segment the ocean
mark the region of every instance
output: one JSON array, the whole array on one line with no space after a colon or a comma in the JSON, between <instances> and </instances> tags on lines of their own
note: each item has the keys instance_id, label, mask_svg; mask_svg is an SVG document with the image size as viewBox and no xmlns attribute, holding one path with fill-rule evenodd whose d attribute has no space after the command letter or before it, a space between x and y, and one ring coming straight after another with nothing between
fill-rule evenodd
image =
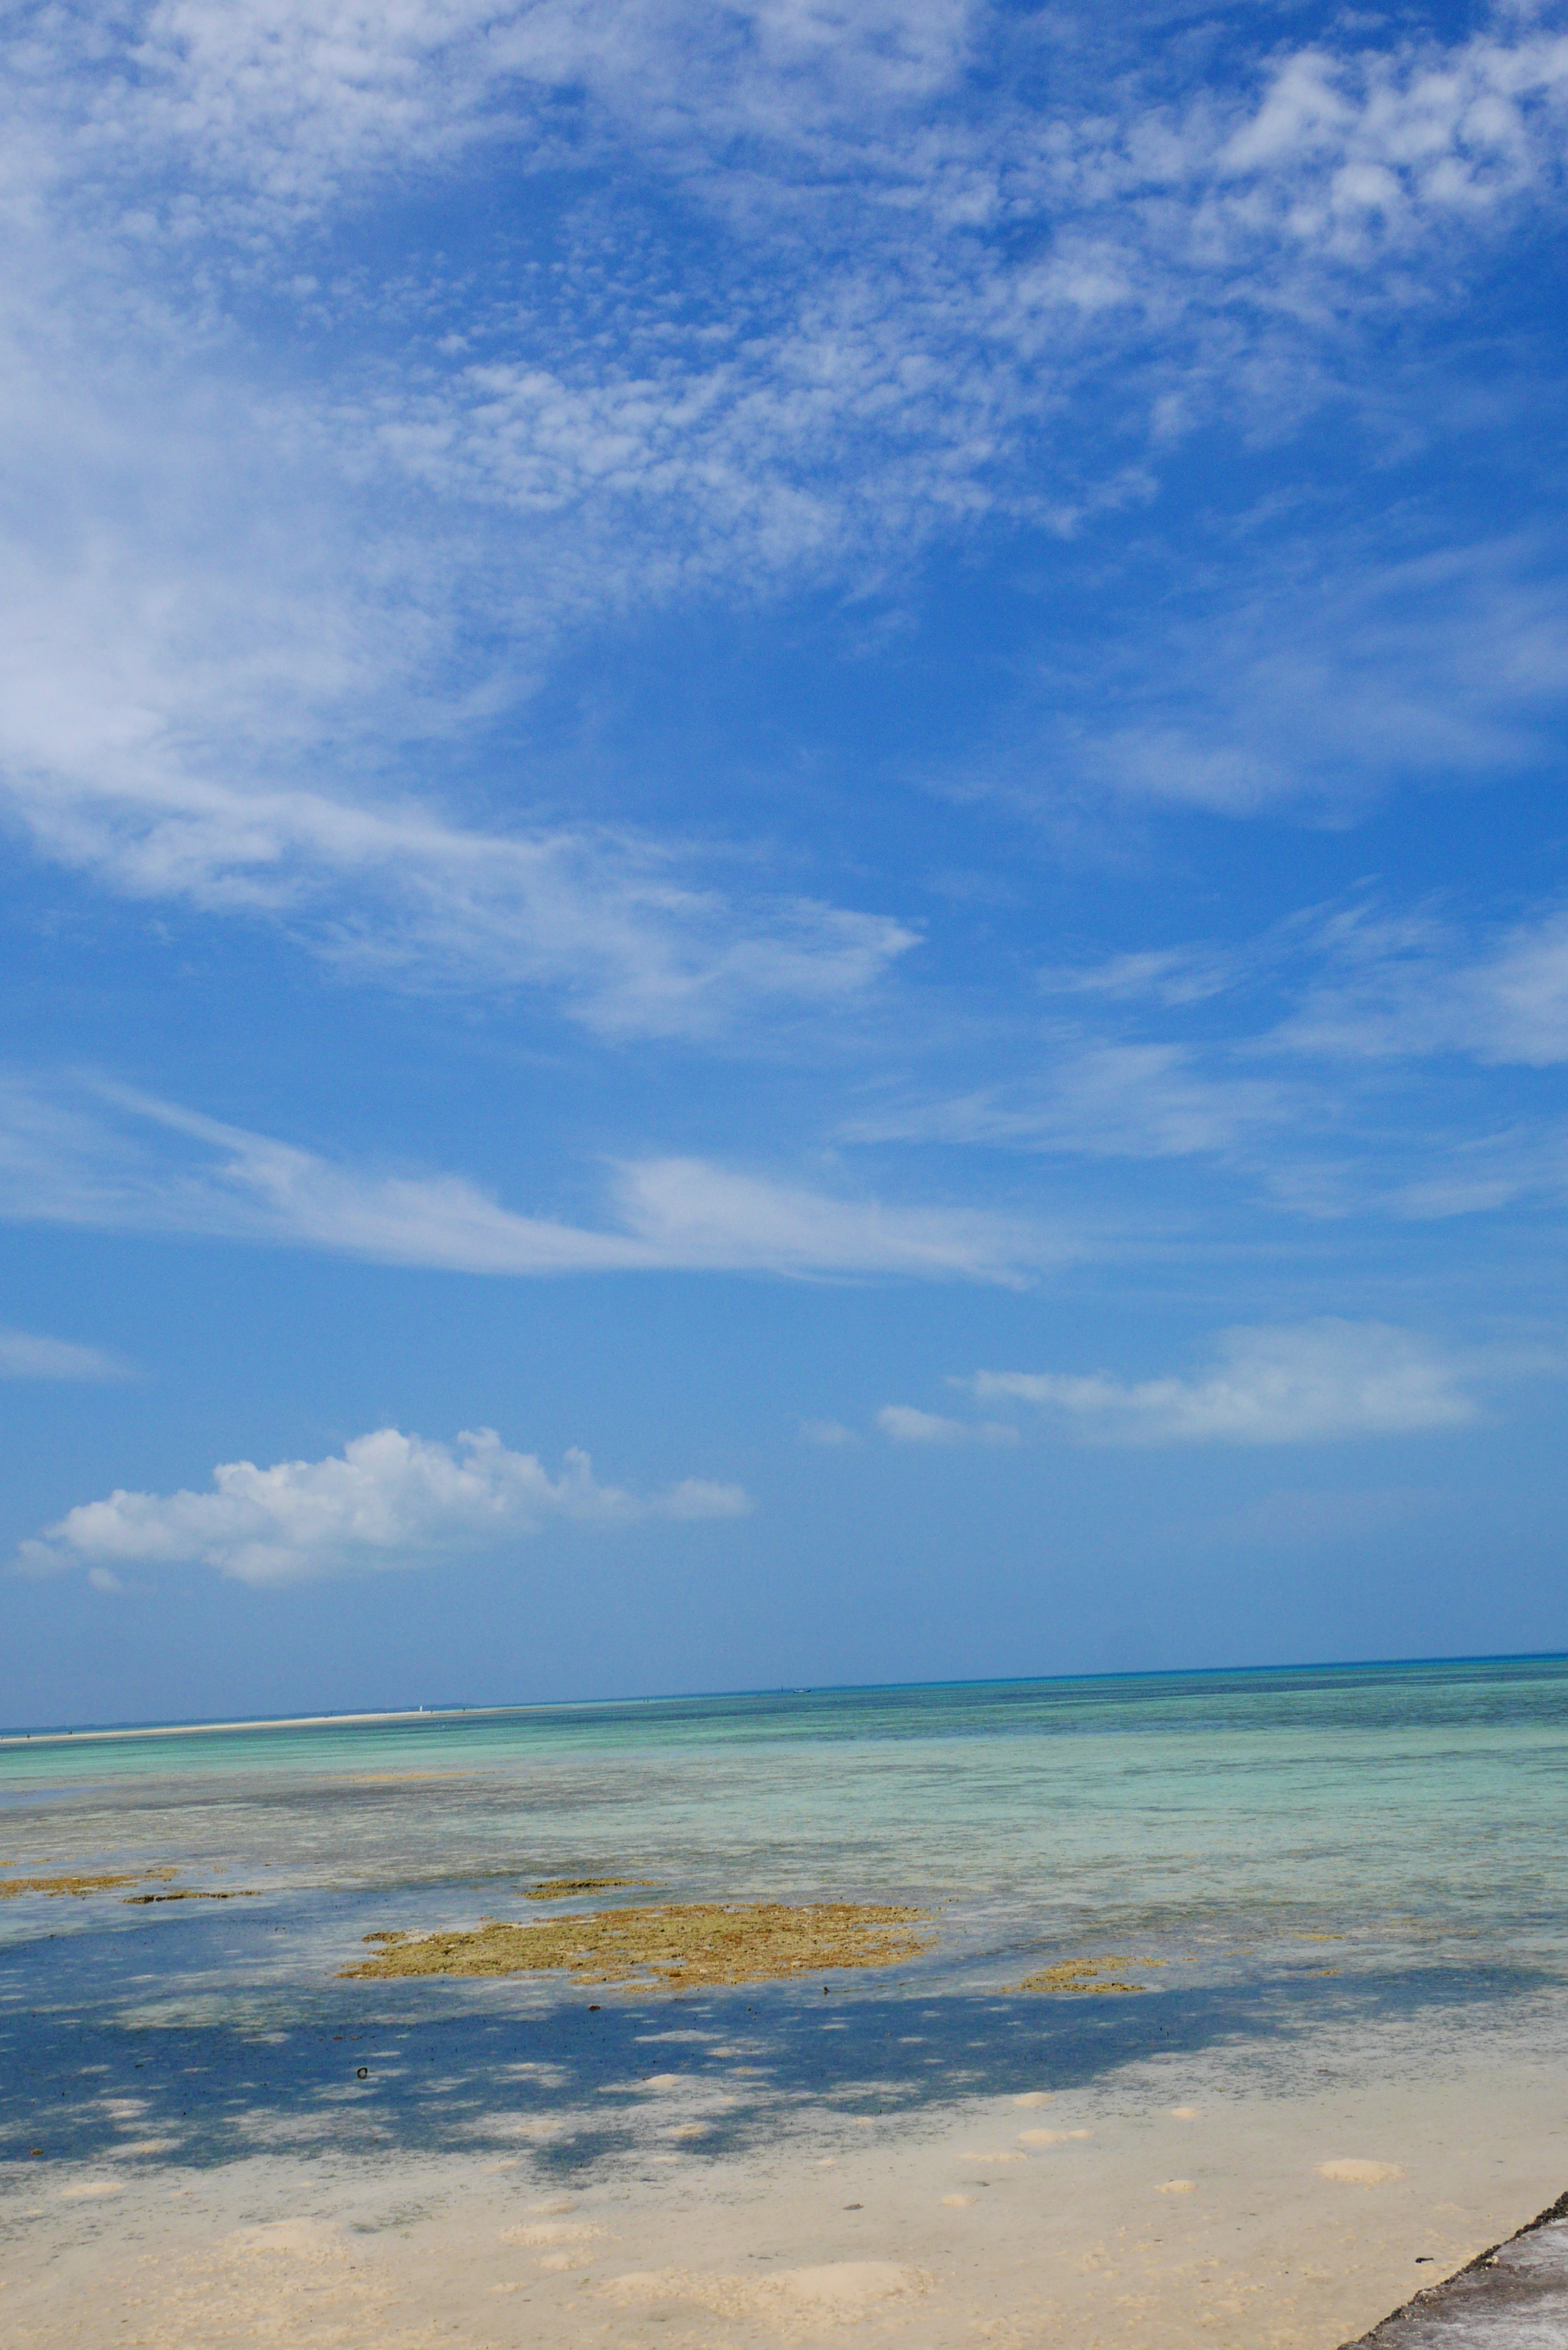
<instances>
[{"instance_id":1,"label":"ocean","mask_svg":"<svg viewBox=\"0 0 1568 2350\"><path fill-rule=\"evenodd\" d=\"M641 2110L595 2100L674 2048L687 2074L722 2071L730 2094L692 2132L712 2156L786 2135L835 2099L876 2113L953 2109L1024 2079L1050 2091L1145 2080L1150 2057L1180 2054L1277 2087L1355 2071L1410 2078L1492 2041L1557 2064L1568 2048L1568 1660L1540 1658L698 1697L369 1720L7 1741L0 1749L0 1884L26 1875L177 1873L119 1888L0 1899L0 2144L14 2157L184 2167L346 2143L413 2154L516 2147L564 2179L652 2158ZM616 1875L652 1880L601 1902L830 1898L916 1904L932 1913L929 1950L891 1970L696 1993L585 1987L563 1979L341 1981L370 1934L538 1918L531 1881ZM1022 1978L1069 1960L1112 1954L1137 1996L1018 1991ZM132 1901L131 1894L173 1888L235 1898Z\"/></svg>"}]
</instances>

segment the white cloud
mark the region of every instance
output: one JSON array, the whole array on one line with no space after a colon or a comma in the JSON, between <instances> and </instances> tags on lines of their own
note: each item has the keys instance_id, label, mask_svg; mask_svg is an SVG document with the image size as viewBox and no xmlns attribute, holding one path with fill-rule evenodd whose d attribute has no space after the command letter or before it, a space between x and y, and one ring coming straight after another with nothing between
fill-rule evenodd
<instances>
[{"instance_id":1,"label":"white cloud","mask_svg":"<svg viewBox=\"0 0 1568 2350\"><path fill-rule=\"evenodd\" d=\"M862 1440L856 1430L843 1422L834 1419L805 1419L800 1422L799 1432L803 1440L831 1449L840 1449L858 1446Z\"/></svg>"},{"instance_id":2,"label":"white cloud","mask_svg":"<svg viewBox=\"0 0 1568 2350\"><path fill-rule=\"evenodd\" d=\"M1568 39L1528 23L1511 37L1501 13L1494 26L1453 47L1420 42L1337 57L1324 48L1305 48L1280 61L1257 112L1230 136L1218 159L1220 172L1271 189L1285 234L1358 256L1370 240L1395 240L1445 214L1456 220L1493 208L1549 172L1550 123L1568 88Z\"/></svg>"},{"instance_id":3,"label":"white cloud","mask_svg":"<svg viewBox=\"0 0 1568 2350\"><path fill-rule=\"evenodd\" d=\"M1043 972L1044 992L1084 1007L1081 1019L995 1040L992 1061L1012 1066L983 1087L955 1094L897 1094L843 1123L839 1134L850 1141L916 1141L1124 1160L1206 1158L1275 1205L1317 1220L1360 1212L1424 1220L1501 1210L1524 1199L1560 1201L1568 1194L1568 1128L1537 1087L1500 1096L1484 1073L1503 1066L1545 1070L1568 1063L1568 918L1559 904L1538 907L1505 924L1426 901L1402 910L1364 888L1341 900L1290 914L1253 939L1127 952ZM1436 1056L1470 1065L1433 1071ZM1180 1040L1157 1033L1180 1023Z\"/></svg>"},{"instance_id":4,"label":"white cloud","mask_svg":"<svg viewBox=\"0 0 1568 2350\"><path fill-rule=\"evenodd\" d=\"M340 1455L258 1468L246 1461L218 1465L209 1492L159 1495L119 1490L102 1501L78 1505L19 1550L19 1565L30 1574L85 1565L99 1588L111 1588L115 1568L201 1565L253 1586L273 1586L324 1576L423 1565L467 1553L493 1552L555 1520L612 1526L655 1519L690 1521L743 1515L751 1506L742 1488L688 1479L646 1499L597 1482L587 1452L568 1450L561 1475L552 1480L535 1455L511 1451L491 1430L462 1433L453 1447L388 1428L354 1439Z\"/></svg>"},{"instance_id":5,"label":"white cloud","mask_svg":"<svg viewBox=\"0 0 1568 2350\"><path fill-rule=\"evenodd\" d=\"M532 817L484 825L439 805L418 746L453 739L535 681L566 627L717 586L752 598L787 579L902 567L911 542L999 510L1064 528L1149 490L1161 434L1241 401L1272 424L1356 342L1346 272L1376 296L1427 240L1449 302L1457 243L1556 194L1568 42L1508 16L1464 41L1320 45L1259 63L1239 49L1229 78L1194 91L1179 63L1106 71L1090 31L941 0L840 9L436 0L361 9L340 0L161 0L105 20L68 7L12 18L10 343L0 424L37 493L16 506L0 566L6 791L37 846L121 890L268 915L381 976L545 987L612 1034L739 1028L765 1003L851 1001L912 941L897 918L732 887L683 845ZM1241 709L1127 714L1079 746L1076 767L1103 787L1243 811L1311 785L1302 743L1342 782L1386 758L1485 770L1518 748L1509 698L1549 699L1563 638L1552 595L1487 579L1466 585L1430 562L1339 594L1338 666L1299 653L1322 626L1205 628L1191 674L1220 672ZM616 213L569 219L551 302L463 300L458 335L440 285L409 296L410 364L386 368L382 305L352 271L331 291L332 236L395 171L400 204L491 134L507 139L504 170L612 171ZM247 340L258 282L291 314L330 326L343 355L329 380L284 385ZM1447 596L1454 612L1432 648L1397 606ZM607 290L603 255L621 237L638 255ZM970 104L965 76L983 59L987 101Z\"/></svg>"},{"instance_id":6,"label":"white cloud","mask_svg":"<svg viewBox=\"0 0 1568 2350\"><path fill-rule=\"evenodd\" d=\"M0 528L0 806L41 855L127 897L275 925L338 968L397 986L540 990L594 1029L613 1035L734 1036L778 1009L814 1013L857 1001L917 941L893 914L836 906L734 840L568 817L503 773L482 814L439 784L459 746L535 688L566 627L624 608L626 529L590 527L581 497L551 525L477 520L464 495L421 496L355 387L287 389L236 336L212 335L151 283L145 221L127 246L33 206L19 244L0 203L0 278L12 324L0 331L0 435L26 456L30 495L12 500ZM646 598L659 563L651 556L629 581Z\"/></svg>"},{"instance_id":7,"label":"white cloud","mask_svg":"<svg viewBox=\"0 0 1568 2350\"><path fill-rule=\"evenodd\" d=\"M275 924L337 970L395 987L539 992L604 1035L735 1036L772 1015L859 1003L918 939L908 923L760 882L752 858L645 831L516 815L482 822L354 768L383 768L382 732L428 736L414 767L485 713L468 705L436 579L421 577L418 554L389 543L384 519L362 525L368 547L352 551L353 510L336 513L339 536L311 567L278 548L268 519L214 488L222 555L199 538L151 547L113 520L121 490L99 479L92 548L10 546L0 578L0 797L37 853L124 897ZM342 509L318 475L279 467L267 449L194 446L173 419L163 435L148 414L148 444L171 443L198 481L231 468L257 482L256 505ZM310 780L335 736L359 745L331 785ZM522 637L548 635L543 618L514 615ZM414 565L399 595L377 575Z\"/></svg>"},{"instance_id":8,"label":"white cloud","mask_svg":"<svg viewBox=\"0 0 1568 2350\"><path fill-rule=\"evenodd\" d=\"M1468 239L1504 231L1527 200L1553 203L1567 64L1556 36L1504 20L1469 42L1355 50L1354 35L1202 89L1075 64L1052 19L1019 24L945 0L843 10L415 1L392 9L329 0L166 0L104 19L67 7L18 18L0 260L14 322L0 364L0 426L26 482L0 546L0 794L37 851L128 897L278 926L341 969L400 986L539 991L599 1035L743 1040L772 1021L860 1013L918 942L898 911L835 904L806 871L789 887L734 847L564 817L504 775L485 813L439 784L483 723L531 691L571 630L702 593L762 598L801 579L904 577L911 546L1001 513L1066 531L1149 490L1169 434L1222 412L1276 417L1283 386L1341 384L1361 318L1391 289L1451 303ZM1561 689L1565 627L1549 549L1506 546L1377 564L1365 551L1164 640L1062 763L1100 793L1245 810L1407 766L1491 773L1523 755ZM620 1169L584 1224L516 1214L460 1178L347 1169L265 1138L169 1116L185 1151L101 1146L76 1109L30 1105L0 1142L0 1179L18 1212L140 1229L221 1232L489 1272L669 1264L1012 1279L1069 1252L1020 1219L881 1203L673 1156ZM1292 1120L1299 1092L1163 1040L1112 1038L1052 1050L1048 1069L857 1131L1137 1158L1243 1154ZM414 205L493 134L486 172L549 164L570 187L550 301L481 300L434 280L416 298L338 268L389 168ZM1480 974L1448 1022L1484 1056L1562 1057L1563 942L1544 930ZM289 373L291 320L336 355ZM1169 965L1167 1000L1199 1000L1213 974ZM1392 1026L1432 1025L1430 991ZM979 105L964 78L979 57L993 71ZM286 324L265 348L257 300Z\"/></svg>"},{"instance_id":9,"label":"white cloud","mask_svg":"<svg viewBox=\"0 0 1568 2350\"><path fill-rule=\"evenodd\" d=\"M1108 1002L1155 1003L1167 1009L1181 1009L1210 1001L1232 990L1246 969L1245 957L1211 947L1184 946L1116 953L1094 962L1044 967L1039 974L1041 988L1046 993L1085 996Z\"/></svg>"},{"instance_id":10,"label":"white cloud","mask_svg":"<svg viewBox=\"0 0 1568 2350\"><path fill-rule=\"evenodd\" d=\"M1068 1232L973 1210L892 1205L874 1199L838 1196L688 1158L661 1157L613 1169L603 1222L581 1225L514 1212L461 1176L393 1174L331 1161L296 1147L125 1089L99 1084L47 1088L15 1079L0 1085L0 1217L101 1229L181 1232L323 1249L386 1263L515 1276L620 1270L753 1271L805 1277L877 1275L1018 1283L1079 1253Z\"/></svg>"},{"instance_id":11,"label":"white cloud","mask_svg":"<svg viewBox=\"0 0 1568 2350\"><path fill-rule=\"evenodd\" d=\"M1459 536L1447 517L1440 547L1430 545L1430 508L1373 521L1364 506L1360 528L1349 537L1329 528L1220 536L1197 556L1189 538L1172 551L1169 596L1198 561L1209 563L1220 585L1203 595L1195 613L1106 636L1085 662L1064 713L1060 680L1049 675L1039 714L999 764L992 789L1038 806L1043 768L1057 798L1193 808L1241 818L1282 805L1314 806L1343 822L1404 780L1488 781L1549 758L1568 696L1568 606L1562 534L1550 525L1505 536ZM1428 416L1417 429L1431 435L1442 420ZM1172 985L1204 975L1171 971Z\"/></svg>"},{"instance_id":12,"label":"white cloud","mask_svg":"<svg viewBox=\"0 0 1568 2350\"><path fill-rule=\"evenodd\" d=\"M585 127L577 117L554 127L548 109L562 90L589 100L588 137L608 113L646 141L716 144L748 135L775 143L907 106L950 82L981 11L962 0L871 0L851 11L771 0L725 10L684 0L530 1L496 6L481 0L404 0L404 5L360 7L337 0L158 0L145 11L135 49L142 86L131 118L144 138L186 152L215 186L264 200L279 214L332 199L349 182L413 160L430 162L490 133L522 133L551 161L580 151Z\"/></svg>"},{"instance_id":13,"label":"white cloud","mask_svg":"<svg viewBox=\"0 0 1568 2350\"><path fill-rule=\"evenodd\" d=\"M132 1376L128 1366L104 1351L47 1336L14 1330L0 1330L0 1378L34 1379L99 1383L120 1381Z\"/></svg>"},{"instance_id":14,"label":"white cloud","mask_svg":"<svg viewBox=\"0 0 1568 2350\"><path fill-rule=\"evenodd\" d=\"M894 1442L933 1446L980 1445L1009 1445L1018 1442L1018 1429L1008 1423L966 1421L930 1413L912 1407L888 1405L877 1412L877 1426Z\"/></svg>"},{"instance_id":15,"label":"white cloud","mask_svg":"<svg viewBox=\"0 0 1568 2350\"><path fill-rule=\"evenodd\" d=\"M1399 917L1364 903L1339 911L1324 923L1318 939L1325 973L1306 990L1299 1009L1275 1030L1272 1042L1293 1050L1354 1060L1459 1054L1485 1065L1560 1066L1568 1059L1568 915L1560 907L1539 911L1478 943L1432 911Z\"/></svg>"},{"instance_id":16,"label":"white cloud","mask_svg":"<svg viewBox=\"0 0 1568 2350\"><path fill-rule=\"evenodd\" d=\"M1195 1376L1127 1383L1102 1375L979 1372L969 1384L979 1401L1012 1400L1038 1408L1085 1440L1116 1443L1220 1442L1272 1444L1423 1432L1465 1427L1481 1416L1465 1384L1465 1367L1421 1335L1388 1325L1326 1317L1296 1326L1237 1327L1220 1335L1214 1368Z\"/></svg>"},{"instance_id":17,"label":"white cloud","mask_svg":"<svg viewBox=\"0 0 1568 2350\"><path fill-rule=\"evenodd\" d=\"M875 1200L847 1200L732 1171L693 1159L663 1159L623 1170L618 1202L621 1217L661 1262L803 1273L875 1273L1013 1282L1076 1253L1066 1234L980 1211L888 1206Z\"/></svg>"},{"instance_id":18,"label":"white cloud","mask_svg":"<svg viewBox=\"0 0 1568 2350\"><path fill-rule=\"evenodd\" d=\"M1037 1072L1023 1079L944 1099L917 1101L853 1118L841 1129L848 1140L932 1141L1100 1157L1155 1159L1233 1154L1243 1143L1301 1118L1301 1095L1278 1080L1234 1071L1206 1072L1189 1045L1151 1041L1125 1042L1056 1035L1042 1041Z\"/></svg>"}]
</instances>

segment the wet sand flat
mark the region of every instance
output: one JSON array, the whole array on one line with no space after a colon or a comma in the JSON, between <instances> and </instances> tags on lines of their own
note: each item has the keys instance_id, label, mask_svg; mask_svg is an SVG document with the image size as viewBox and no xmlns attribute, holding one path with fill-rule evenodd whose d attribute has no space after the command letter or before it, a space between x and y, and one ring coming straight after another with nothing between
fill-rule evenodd
<instances>
[{"instance_id":1,"label":"wet sand flat","mask_svg":"<svg viewBox=\"0 0 1568 2350\"><path fill-rule=\"evenodd\" d=\"M1538 2213L1568 2168L1568 2130L1556 2085L1523 2057L1430 2083L1379 2083L1282 2098L1248 2093L1244 2072L1222 2062L1149 2064L1109 2090L1017 2091L940 2117L801 2111L783 2145L738 2156L704 2153L715 2085L678 2070L626 2084L646 2126L635 2150L566 2184L549 2145L520 2136L514 2156L253 2156L215 2171L186 2170L149 2155L115 2164L3 2166L0 2327L14 2350L221 2350L264 2343L393 2350L459 2337L472 2350L545 2341L564 2350L662 2340L700 2350L821 2338L938 2345L1069 2343L1077 2350L1334 2350Z\"/></svg>"}]
</instances>

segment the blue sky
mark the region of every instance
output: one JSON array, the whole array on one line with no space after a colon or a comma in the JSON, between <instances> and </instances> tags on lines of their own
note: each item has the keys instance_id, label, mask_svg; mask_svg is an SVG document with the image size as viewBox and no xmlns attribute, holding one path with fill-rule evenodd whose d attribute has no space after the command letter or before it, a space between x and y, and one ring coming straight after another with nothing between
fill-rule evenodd
<instances>
[{"instance_id":1,"label":"blue sky","mask_svg":"<svg viewBox=\"0 0 1568 2350\"><path fill-rule=\"evenodd\" d=\"M1561 1509L1568 1030L1568 555L1563 444L1568 22L1562 8L1035 10L904 0L862 5L163 0L6 13L0 799L6 836L0 1142L7 1721L97 1720L1568 1646Z\"/></svg>"}]
</instances>

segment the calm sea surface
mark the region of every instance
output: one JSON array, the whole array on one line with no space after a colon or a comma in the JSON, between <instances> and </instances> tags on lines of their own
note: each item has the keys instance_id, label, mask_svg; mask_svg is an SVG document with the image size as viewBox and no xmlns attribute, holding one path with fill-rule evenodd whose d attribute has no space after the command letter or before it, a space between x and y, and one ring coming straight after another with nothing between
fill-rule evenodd
<instances>
[{"instance_id":1,"label":"calm sea surface","mask_svg":"<svg viewBox=\"0 0 1568 2350\"><path fill-rule=\"evenodd\" d=\"M857 2094L919 2105L1032 2081L1114 2083L1156 2054L1212 2055L1272 2068L1426 2064L1496 2032L1568 2054L1568 1660L1531 1659L722 1697L288 1727L33 1741L0 1746L0 1876L168 1867L180 1886L257 1898L128 1906L119 1893L0 1900L0 2144L92 2158L112 2149L185 2161L310 2144L346 2126L391 2147L464 2145L561 2116L560 2162L590 2163L618 2147L614 2116L582 2123L583 2100L670 2039L698 2065L747 2040L758 2092L714 2137L776 2126L785 2107ZM366 1932L542 1916L522 1895L535 1877L647 1877L661 1888L611 1898L842 1898L919 1902L934 1912L935 1948L902 1969L811 1984L685 1996L584 1991L562 1981L342 1982ZM1056 1960L1109 1952L1137 1959L1140 1998L1039 1998L1011 1987Z\"/></svg>"}]
</instances>

